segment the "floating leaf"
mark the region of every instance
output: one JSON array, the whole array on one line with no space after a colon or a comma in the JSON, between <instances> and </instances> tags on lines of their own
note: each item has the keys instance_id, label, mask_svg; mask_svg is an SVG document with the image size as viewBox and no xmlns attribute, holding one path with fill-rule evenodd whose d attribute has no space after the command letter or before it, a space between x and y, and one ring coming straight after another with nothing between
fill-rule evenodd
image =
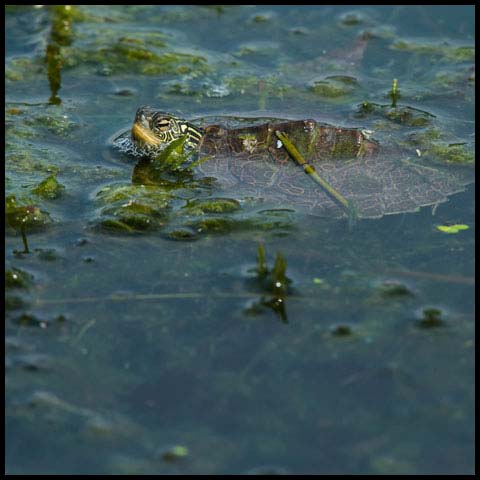
<instances>
[{"instance_id":1,"label":"floating leaf","mask_svg":"<svg viewBox=\"0 0 480 480\"><path fill-rule=\"evenodd\" d=\"M462 230L466 230L469 229L469 226L464 224L455 224L453 225L438 225L437 228L439 231L450 234L455 234Z\"/></svg>"}]
</instances>

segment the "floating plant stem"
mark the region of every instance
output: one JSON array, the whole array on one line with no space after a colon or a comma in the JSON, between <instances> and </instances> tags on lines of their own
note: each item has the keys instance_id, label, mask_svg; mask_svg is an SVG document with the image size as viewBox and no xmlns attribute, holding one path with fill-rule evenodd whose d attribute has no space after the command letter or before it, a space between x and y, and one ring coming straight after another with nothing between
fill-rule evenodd
<instances>
[{"instance_id":1,"label":"floating plant stem","mask_svg":"<svg viewBox=\"0 0 480 480\"><path fill-rule=\"evenodd\" d=\"M353 211L353 209L349 202L333 187L317 173L314 167L306 161L284 132L276 131L276 135L283 144L283 145L289 154L299 165L303 167L305 172L330 195L340 204L344 207L349 214Z\"/></svg>"}]
</instances>

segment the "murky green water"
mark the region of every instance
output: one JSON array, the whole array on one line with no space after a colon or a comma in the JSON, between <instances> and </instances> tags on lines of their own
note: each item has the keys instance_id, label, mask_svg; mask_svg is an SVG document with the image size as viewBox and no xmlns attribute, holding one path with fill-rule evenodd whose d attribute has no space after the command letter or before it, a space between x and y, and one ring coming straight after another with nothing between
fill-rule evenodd
<instances>
[{"instance_id":1,"label":"murky green water","mask_svg":"<svg viewBox=\"0 0 480 480\"><path fill-rule=\"evenodd\" d=\"M294 473L393 474L474 473L474 199L473 176L474 118L474 7L389 7L189 6L91 6L70 8L6 7L6 183L7 205L6 268L6 467L8 473L79 474L152 473ZM149 167L108 147L108 138L131 123L137 107L146 103L189 119L211 116L310 118L335 125L370 129L381 144L396 141L417 160L429 156L449 167L471 172L471 184L446 202L414 212L355 222L311 216L295 209L295 204L263 205L244 199L219 212L184 207L218 195L215 184L194 176L168 183L151 173ZM269 276L259 279L258 244L264 245ZM397 108L391 109L392 79L398 79ZM366 31L370 34L363 49L356 42ZM436 228L463 224L451 234ZM280 279L284 286L280 295L271 285ZM366 105L386 105L371 112ZM282 256L286 262L286 274L282 276Z\"/></svg>"}]
</instances>

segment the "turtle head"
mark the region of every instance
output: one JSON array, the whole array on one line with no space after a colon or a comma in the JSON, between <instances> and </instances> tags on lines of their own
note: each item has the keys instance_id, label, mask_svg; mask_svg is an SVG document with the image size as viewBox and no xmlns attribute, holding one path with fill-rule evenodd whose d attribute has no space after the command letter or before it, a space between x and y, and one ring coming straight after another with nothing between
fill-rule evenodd
<instances>
[{"instance_id":1,"label":"turtle head","mask_svg":"<svg viewBox=\"0 0 480 480\"><path fill-rule=\"evenodd\" d=\"M149 106L142 106L137 110L131 132L131 137L132 141L138 150L147 154L155 153L162 150L173 141L187 135L185 146L191 149L197 148L203 134L202 130L198 128L186 121L178 118L173 115L153 108Z\"/></svg>"}]
</instances>

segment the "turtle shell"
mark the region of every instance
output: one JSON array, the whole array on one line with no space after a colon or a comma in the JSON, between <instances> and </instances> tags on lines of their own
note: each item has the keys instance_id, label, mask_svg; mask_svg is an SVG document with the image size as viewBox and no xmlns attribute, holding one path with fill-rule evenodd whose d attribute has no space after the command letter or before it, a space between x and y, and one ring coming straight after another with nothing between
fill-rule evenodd
<instances>
[{"instance_id":1,"label":"turtle shell","mask_svg":"<svg viewBox=\"0 0 480 480\"><path fill-rule=\"evenodd\" d=\"M384 147L369 139L360 129L340 128L310 120L257 119L253 120L229 118L214 124L205 125L205 121L199 120L205 131L199 147L199 156L208 158L197 166L201 174L215 178L229 197L245 198L252 197L280 207L289 207L320 216L341 217L347 214L344 207L307 175L302 167L294 162L276 136L275 131L284 132L318 174L352 205L358 218L376 218L389 214L417 211L422 206L432 205L446 201L448 196L464 190L464 186L472 181L471 174L464 169L441 165L424 164L417 158L413 159L398 149Z\"/></svg>"}]
</instances>

